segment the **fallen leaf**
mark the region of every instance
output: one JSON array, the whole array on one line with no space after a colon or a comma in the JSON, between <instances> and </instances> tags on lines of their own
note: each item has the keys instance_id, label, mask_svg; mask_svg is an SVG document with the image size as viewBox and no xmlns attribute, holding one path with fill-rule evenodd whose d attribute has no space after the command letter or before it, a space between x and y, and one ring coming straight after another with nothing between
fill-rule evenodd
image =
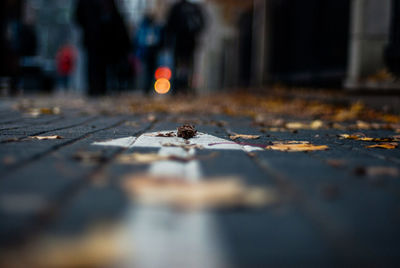
<instances>
[{"instance_id":1,"label":"fallen leaf","mask_svg":"<svg viewBox=\"0 0 400 268\"><path fill-rule=\"evenodd\" d=\"M321 128L325 125L324 124L321 120L315 120L310 123L294 122L290 122L286 123L285 127L288 129L294 130L303 129L309 129L316 130Z\"/></svg>"},{"instance_id":2,"label":"fallen leaf","mask_svg":"<svg viewBox=\"0 0 400 268\"><path fill-rule=\"evenodd\" d=\"M42 108L29 108L26 110L28 114L34 117L36 117L43 114L48 115L55 115L60 114L61 110L59 107L55 107L49 108L46 107Z\"/></svg>"},{"instance_id":3,"label":"fallen leaf","mask_svg":"<svg viewBox=\"0 0 400 268\"><path fill-rule=\"evenodd\" d=\"M338 159L329 159L325 161L327 162L326 163L331 166L337 168L338 168L342 167L346 165L346 162L344 160Z\"/></svg>"},{"instance_id":4,"label":"fallen leaf","mask_svg":"<svg viewBox=\"0 0 400 268\"><path fill-rule=\"evenodd\" d=\"M367 148L373 148L390 149L394 149L398 147L398 143L379 143L381 144L376 144L368 146L364 146Z\"/></svg>"},{"instance_id":5,"label":"fallen leaf","mask_svg":"<svg viewBox=\"0 0 400 268\"><path fill-rule=\"evenodd\" d=\"M32 136L29 138L40 140L48 140L63 139L63 137L58 135L55 135L51 136Z\"/></svg>"},{"instance_id":6,"label":"fallen leaf","mask_svg":"<svg viewBox=\"0 0 400 268\"><path fill-rule=\"evenodd\" d=\"M395 167L379 166L370 166L368 167L358 167L354 169L354 173L360 176L378 177L381 176L397 177L400 175L400 171L399 169Z\"/></svg>"},{"instance_id":7,"label":"fallen leaf","mask_svg":"<svg viewBox=\"0 0 400 268\"><path fill-rule=\"evenodd\" d=\"M105 162L107 159L103 153L103 152L96 151L98 152L93 152L79 151L81 152L77 152L71 157L76 160L87 164L100 163Z\"/></svg>"},{"instance_id":8,"label":"fallen leaf","mask_svg":"<svg viewBox=\"0 0 400 268\"><path fill-rule=\"evenodd\" d=\"M314 145L308 142L300 141L291 141L289 142L274 142L273 145L270 145L265 148L268 150L274 150L292 152L300 152L315 151L328 150L329 148L328 146L324 145Z\"/></svg>"},{"instance_id":9,"label":"fallen leaf","mask_svg":"<svg viewBox=\"0 0 400 268\"><path fill-rule=\"evenodd\" d=\"M308 125L305 124L300 122L290 122L286 124L285 127L289 129L301 129L308 128Z\"/></svg>"},{"instance_id":10,"label":"fallen leaf","mask_svg":"<svg viewBox=\"0 0 400 268\"><path fill-rule=\"evenodd\" d=\"M316 130L321 128L325 125L324 124L321 120L315 120L310 124L310 128L314 130Z\"/></svg>"},{"instance_id":11,"label":"fallen leaf","mask_svg":"<svg viewBox=\"0 0 400 268\"><path fill-rule=\"evenodd\" d=\"M21 140L21 139L14 137L13 138L9 138L4 140L1 141L3 142L16 142Z\"/></svg>"},{"instance_id":12,"label":"fallen leaf","mask_svg":"<svg viewBox=\"0 0 400 268\"><path fill-rule=\"evenodd\" d=\"M6 165L11 165L16 163L16 158L13 156L5 156L4 158L3 156L2 163Z\"/></svg>"},{"instance_id":13,"label":"fallen leaf","mask_svg":"<svg viewBox=\"0 0 400 268\"><path fill-rule=\"evenodd\" d=\"M384 176L395 177L399 177L400 173L399 169L395 167L379 166L371 166L373 167L368 167L366 173L367 175L372 177L377 176Z\"/></svg>"},{"instance_id":14,"label":"fallen leaf","mask_svg":"<svg viewBox=\"0 0 400 268\"><path fill-rule=\"evenodd\" d=\"M275 191L269 188L253 187L246 186L237 178L228 177L220 178L207 179L200 181L189 181L182 178L168 177L157 177L145 175L134 175L126 178L123 184L123 188L138 202L146 205L169 206L175 208L187 210L214 209L221 208L244 207L256 207L270 205L277 201L277 196Z\"/></svg>"},{"instance_id":15,"label":"fallen leaf","mask_svg":"<svg viewBox=\"0 0 400 268\"><path fill-rule=\"evenodd\" d=\"M368 137L365 136L360 134L340 134L339 137L344 139L348 139L361 141L380 142L386 142L399 141L399 139L395 137L376 138Z\"/></svg>"},{"instance_id":16,"label":"fallen leaf","mask_svg":"<svg viewBox=\"0 0 400 268\"><path fill-rule=\"evenodd\" d=\"M248 139L246 140L253 139L259 139L260 137L260 135L254 135L238 134L234 134L229 136L231 140L235 140L239 138L244 139Z\"/></svg>"},{"instance_id":17,"label":"fallen leaf","mask_svg":"<svg viewBox=\"0 0 400 268\"><path fill-rule=\"evenodd\" d=\"M124 154L117 157L117 162L123 164L149 164L160 161L164 161L168 160L182 162L189 162L197 158L193 156L187 157L183 157L171 155L160 155L156 153L134 153L132 154Z\"/></svg>"},{"instance_id":18,"label":"fallen leaf","mask_svg":"<svg viewBox=\"0 0 400 268\"><path fill-rule=\"evenodd\" d=\"M133 121L129 121L124 124L127 126L134 127L138 127L139 125L137 122Z\"/></svg>"},{"instance_id":19,"label":"fallen leaf","mask_svg":"<svg viewBox=\"0 0 400 268\"><path fill-rule=\"evenodd\" d=\"M150 122L154 122L158 119L157 118L155 115L151 114L147 116L147 121Z\"/></svg>"}]
</instances>

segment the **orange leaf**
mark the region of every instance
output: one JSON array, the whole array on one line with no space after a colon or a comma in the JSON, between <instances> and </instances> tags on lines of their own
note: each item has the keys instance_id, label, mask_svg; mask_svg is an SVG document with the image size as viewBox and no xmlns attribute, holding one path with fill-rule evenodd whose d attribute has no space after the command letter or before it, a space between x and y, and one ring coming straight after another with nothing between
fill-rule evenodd
<instances>
[{"instance_id":1,"label":"orange leaf","mask_svg":"<svg viewBox=\"0 0 400 268\"><path fill-rule=\"evenodd\" d=\"M324 145L314 145L307 142L297 142L291 141L293 142L277 143L266 147L266 149L271 150L283 151L292 152L300 152L315 151L328 150L329 148L328 146Z\"/></svg>"},{"instance_id":2,"label":"orange leaf","mask_svg":"<svg viewBox=\"0 0 400 268\"><path fill-rule=\"evenodd\" d=\"M382 144L378 144L367 146L365 147L367 148L373 148L390 149L394 149L398 147L398 143L380 143Z\"/></svg>"}]
</instances>

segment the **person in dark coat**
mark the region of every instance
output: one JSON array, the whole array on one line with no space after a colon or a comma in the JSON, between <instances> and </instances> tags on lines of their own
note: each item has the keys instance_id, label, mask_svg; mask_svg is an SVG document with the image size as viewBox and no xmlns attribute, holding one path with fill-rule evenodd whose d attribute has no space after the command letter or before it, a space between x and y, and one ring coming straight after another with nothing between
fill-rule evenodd
<instances>
[{"instance_id":1,"label":"person in dark coat","mask_svg":"<svg viewBox=\"0 0 400 268\"><path fill-rule=\"evenodd\" d=\"M127 57L130 47L130 42L127 30L121 15L117 9L114 0L78 0L75 14L76 20L83 30L84 42L87 51L88 83L88 91L89 95L102 95L106 94L107 86L107 70L113 65L119 62L123 58Z\"/></svg>"},{"instance_id":2,"label":"person in dark coat","mask_svg":"<svg viewBox=\"0 0 400 268\"><path fill-rule=\"evenodd\" d=\"M201 8L199 5L189 2L186 0L181 0L174 5L173 5L168 15L166 29L168 44L173 47L175 64L174 73L174 78L175 88L179 91L187 90L191 88L191 81L193 74L194 55L197 44L197 40L205 25L203 13Z\"/></svg>"}]
</instances>

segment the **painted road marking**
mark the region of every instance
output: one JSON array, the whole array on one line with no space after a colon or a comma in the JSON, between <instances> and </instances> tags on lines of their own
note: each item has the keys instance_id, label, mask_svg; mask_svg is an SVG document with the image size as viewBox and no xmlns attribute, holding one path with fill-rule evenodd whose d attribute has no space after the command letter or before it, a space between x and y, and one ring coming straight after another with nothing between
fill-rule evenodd
<instances>
[{"instance_id":1,"label":"painted road marking","mask_svg":"<svg viewBox=\"0 0 400 268\"><path fill-rule=\"evenodd\" d=\"M135 137L128 137L93 143L93 145L108 146L116 146L126 148L142 147L143 148L161 148L163 144L169 143L182 144L184 143L184 139L177 137L157 137L156 135L160 133L164 134L171 132L177 132L172 130L162 131L150 133L143 134L136 139ZM249 152L263 150L262 148L253 146L241 145L234 142L230 140L226 140L215 136L203 133L198 133L197 135L189 140L190 144L202 146L204 149L219 150L241 150Z\"/></svg>"},{"instance_id":2,"label":"painted road marking","mask_svg":"<svg viewBox=\"0 0 400 268\"><path fill-rule=\"evenodd\" d=\"M182 267L191 268L217 268L232 267L229 262L225 251L228 247L223 244L223 240L220 236L219 227L210 213L206 211L188 212L179 212L164 208L151 207L132 203L123 221L126 231L121 243L128 248L132 248L132 255L124 267L155 268L161 267L170 268ZM180 144L185 144L185 140L177 137L157 137L157 133L167 133L172 131L161 131L141 135L137 138L129 137L94 143L99 146L117 146L127 148L160 148L158 154L165 156L173 155L182 157L195 156L195 149L185 150L180 147L166 147L162 145L167 143ZM193 181L200 180L203 176L198 159L185 163L167 160L153 163L149 168L149 173L155 175L161 175L166 179L173 177L178 177ZM191 144L201 146L205 149L220 150L240 150L249 152L263 149L258 147L245 146L204 133L198 133L196 137L189 140Z\"/></svg>"}]
</instances>

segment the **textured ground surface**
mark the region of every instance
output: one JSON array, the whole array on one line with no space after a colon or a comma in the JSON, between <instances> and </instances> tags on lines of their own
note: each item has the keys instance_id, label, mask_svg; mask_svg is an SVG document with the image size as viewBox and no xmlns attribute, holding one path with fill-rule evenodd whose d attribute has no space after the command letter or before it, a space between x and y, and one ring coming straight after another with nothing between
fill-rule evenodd
<instances>
[{"instance_id":1,"label":"textured ground surface","mask_svg":"<svg viewBox=\"0 0 400 268\"><path fill-rule=\"evenodd\" d=\"M339 106L312 100L272 97L240 95L173 99L163 98L150 101L136 97L83 100L71 97L57 98L40 97L19 99L4 99L0 101L0 240L2 251L0 262L10 267L37 267L115 266L118 259L120 266L156 267L246 267L339 266L346 263L364 267L400 264L400 181L399 116L367 109L361 102ZM274 202L259 206L233 204L221 207L217 197L214 206L208 209L182 210L171 208L171 204L141 205L126 191L124 181L151 173L157 167L180 178L207 181L214 177L237 177L243 184L262 189L267 188L275 192ZM100 146L92 143L131 137L137 138L147 133L174 130L186 122L193 123L198 131L227 141L216 140L219 145L234 146L236 142L243 149L199 148L186 152L175 150L183 159L151 160L147 163L122 163L120 156L135 153L169 154L163 145L135 147L135 139L118 146ZM328 150L312 150L305 152L289 152L285 146L296 141L319 146L327 146ZM59 135L59 139L38 140L33 137ZM253 137L230 139L235 134L258 135ZM124 235L115 235L114 230L123 230ZM280 144L284 151L275 150ZM259 148L250 152L246 148ZM372 145L380 145L375 148L366 148Z\"/></svg>"}]
</instances>

